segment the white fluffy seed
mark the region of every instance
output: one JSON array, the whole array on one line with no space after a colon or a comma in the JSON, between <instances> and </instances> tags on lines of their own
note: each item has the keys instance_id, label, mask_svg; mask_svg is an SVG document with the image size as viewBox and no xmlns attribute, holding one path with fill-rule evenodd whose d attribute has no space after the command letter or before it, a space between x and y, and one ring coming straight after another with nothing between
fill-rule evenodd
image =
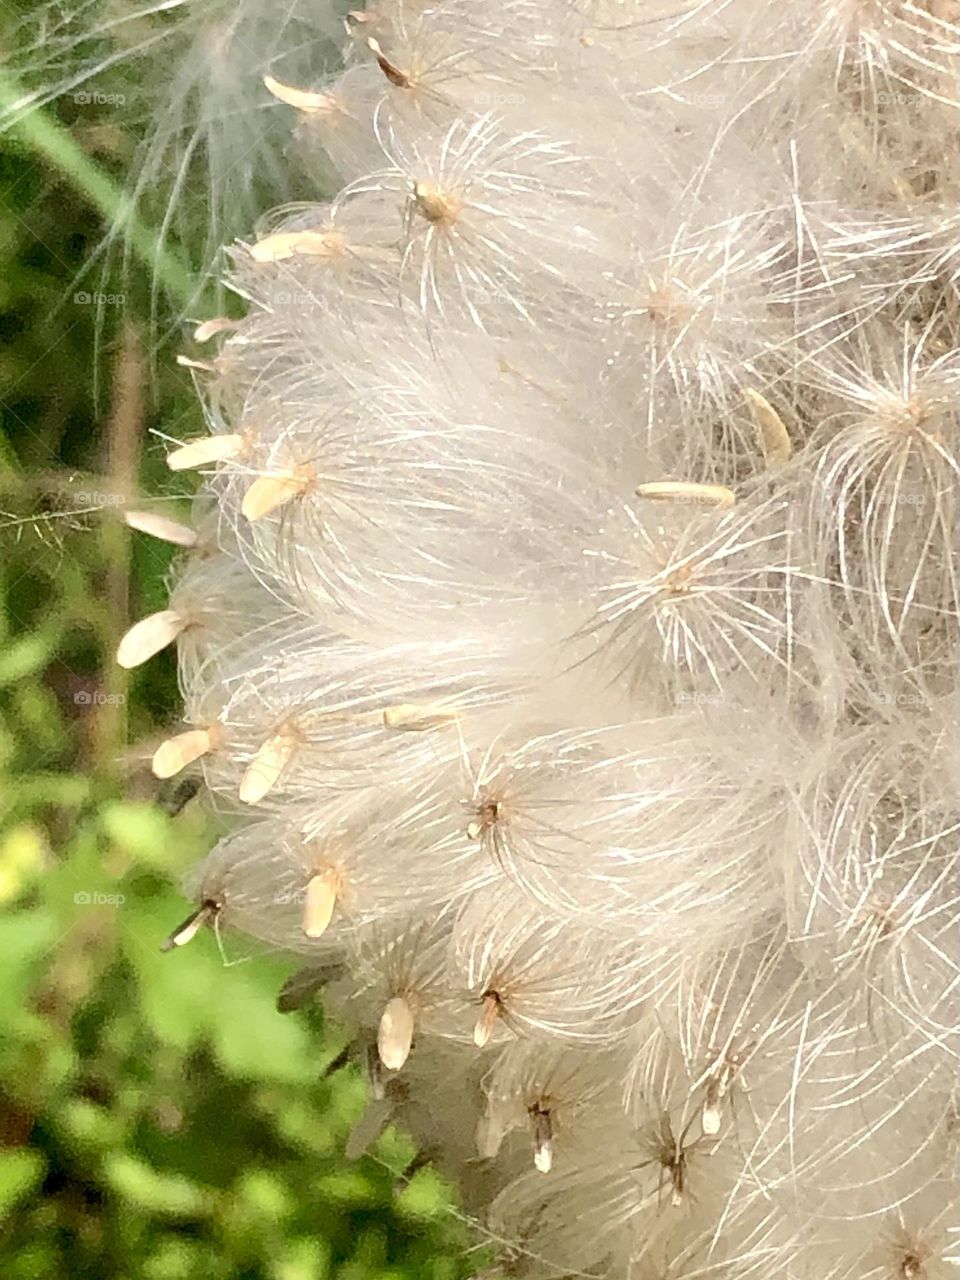
<instances>
[{"instance_id":1,"label":"white fluffy seed","mask_svg":"<svg viewBox=\"0 0 960 1280\"><path fill-rule=\"evenodd\" d=\"M398 1072L405 1064L411 1048L414 1031L414 1016L409 1002L403 997L397 996L390 999L384 1009L379 1023L377 1042L380 1060L387 1069Z\"/></svg>"},{"instance_id":2,"label":"white fluffy seed","mask_svg":"<svg viewBox=\"0 0 960 1280\"><path fill-rule=\"evenodd\" d=\"M157 749L152 757L152 771L157 778L164 779L174 776L192 763L211 751L214 745L214 734L209 730L190 730L165 740Z\"/></svg>"},{"instance_id":3,"label":"white fluffy seed","mask_svg":"<svg viewBox=\"0 0 960 1280\"><path fill-rule=\"evenodd\" d=\"M250 246L249 251L254 261L262 264L284 262L296 256L331 257L342 252L345 244L344 237L338 231L302 230L289 232L279 232L268 236Z\"/></svg>"},{"instance_id":4,"label":"white fluffy seed","mask_svg":"<svg viewBox=\"0 0 960 1280\"><path fill-rule=\"evenodd\" d=\"M792 443L781 417L763 395L750 387L744 390L744 397L749 405L756 425L760 434L764 454L768 465L775 466L783 465L791 458L793 450Z\"/></svg>"},{"instance_id":5,"label":"white fluffy seed","mask_svg":"<svg viewBox=\"0 0 960 1280\"><path fill-rule=\"evenodd\" d=\"M117 649L116 660L120 666L129 669L139 666L173 642L187 626L187 620L175 610L163 610L145 617L129 628L122 638Z\"/></svg>"},{"instance_id":6,"label":"white fluffy seed","mask_svg":"<svg viewBox=\"0 0 960 1280\"><path fill-rule=\"evenodd\" d=\"M209 361L201 361L181 353L176 356L176 362L178 366L186 368L208 373L217 373L217 365Z\"/></svg>"},{"instance_id":7,"label":"white fluffy seed","mask_svg":"<svg viewBox=\"0 0 960 1280\"><path fill-rule=\"evenodd\" d=\"M254 522L268 515L289 503L304 493L309 483L307 475L301 470L289 470L280 472L274 472L257 478L245 493L241 506L241 513L249 520Z\"/></svg>"},{"instance_id":8,"label":"white fluffy seed","mask_svg":"<svg viewBox=\"0 0 960 1280\"><path fill-rule=\"evenodd\" d=\"M432 223L450 225L456 221L460 211L460 202L454 197L447 195L434 184L427 182L415 182L413 189L414 201L418 210L426 220Z\"/></svg>"},{"instance_id":9,"label":"white fluffy seed","mask_svg":"<svg viewBox=\"0 0 960 1280\"><path fill-rule=\"evenodd\" d=\"M242 776L239 787L239 798L243 804L252 805L259 803L277 784L292 758L297 745L297 736L288 725L272 735L261 745Z\"/></svg>"},{"instance_id":10,"label":"white fluffy seed","mask_svg":"<svg viewBox=\"0 0 960 1280\"><path fill-rule=\"evenodd\" d=\"M196 326L193 337L197 343L202 344L222 332L236 328L238 322L228 317L216 317L200 323Z\"/></svg>"},{"instance_id":11,"label":"white fluffy seed","mask_svg":"<svg viewBox=\"0 0 960 1280\"><path fill-rule=\"evenodd\" d=\"M536 1169L543 1173L550 1173L553 1163L553 1148L552 1125L549 1113L538 1108L534 1110L532 1117L534 1126L534 1164Z\"/></svg>"},{"instance_id":12,"label":"white fluffy seed","mask_svg":"<svg viewBox=\"0 0 960 1280\"><path fill-rule=\"evenodd\" d=\"M304 90L288 85L267 74L263 79L263 84L276 99L307 113L328 113L335 109L336 99L329 93Z\"/></svg>"},{"instance_id":13,"label":"white fluffy seed","mask_svg":"<svg viewBox=\"0 0 960 1280\"><path fill-rule=\"evenodd\" d=\"M726 508L735 505L735 495L728 487L720 485L684 482L662 481L638 485L635 492L638 497L656 500L665 500L680 503L689 503Z\"/></svg>"},{"instance_id":14,"label":"white fluffy seed","mask_svg":"<svg viewBox=\"0 0 960 1280\"><path fill-rule=\"evenodd\" d=\"M167 466L174 471L178 471L192 469L233 458L240 454L244 447L244 440L239 434L221 434L195 440L176 449L167 456Z\"/></svg>"},{"instance_id":15,"label":"white fluffy seed","mask_svg":"<svg viewBox=\"0 0 960 1280\"><path fill-rule=\"evenodd\" d=\"M479 1048L485 1047L491 1038L500 1010L500 1000L496 995L489 993L483 997L482 1010L474 1028L473 1037L475 1045Z\"/></svg>"},{"instance_id":16,"label":"white fluffy seed","mask_svg":"<svg viewBox=\"0 0 960 1280\"><path fill-rule=\"evenodd\" d=\"M383 723L386 728L409 731L424 731L451 723L457 720L457 712L440 704L420 703L403 703L387 708L383 713Z\"/></svg>"},{"instance_id":17,"label":"white fluffy seed","mask_svg":"<svg viewBox=\"0 0 960 1280\"><path fill-rule=\"evenodd\" d=\"M706 1102L703 1107L701 1124L703 1133L709 1136L714 1136L719 1132L721 1123L721 1115L719 1107Z\"/></svg>"},{"instance_id":18,"label":"white fluffy seed","mask_svg":"<svg viewBox=\"0 0 960 1280\"><path fill-rule=\"evenodd\" d=\"M211 901L206 901L174 930L161 944L161 951L168 952L188 944L205 925L213 923L219 914L220 908L218 903Z\"/></svg>"},{"instance_id":19,"label":"white fluffy seed","mask_svg":"<svg viewBox=\"0 0 960 1280\"><path fill-rule=\"evenodd\" d=\"M125 513L125 522L131 528L172 544L187 547L195 547L198 540L196 531L159 513L146 511L130 510Z\"/></svg>"},{"instance_id":20,"label":"white fluffy seed","mask_svg":"<svg viewBox=\"0 0 960 1280\"><path fill-rule=\"evenodd\" d=\"M329 926L337 901L338 877L331 868L312 876L306 886L302 922L302 930L305 936L312 939L320 938Z\"/></svg>"}]
</instances>

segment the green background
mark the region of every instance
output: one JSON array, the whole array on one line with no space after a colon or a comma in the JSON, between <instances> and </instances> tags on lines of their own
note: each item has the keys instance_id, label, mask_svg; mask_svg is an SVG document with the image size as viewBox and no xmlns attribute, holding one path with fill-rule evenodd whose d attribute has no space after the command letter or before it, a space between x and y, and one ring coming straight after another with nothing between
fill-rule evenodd
<instances>
[{"instance_id":1,"label":"green background","mask_svg":"<svg viewBox=\"0 0 960 1280\"><path fill-rule=\"evenodd\" d=\"M162 956L157 945L188 909L178 885L215 837L202 796L171 817L171 792L149 774L151 749L177 721L179 702L173 657L166 653L132 674L116 668L111 656L128 621L164 605L171 549L123 525L124 505L147 505L188 519L190 481L167 472L163 437L184 439L202 429L189 372L173 362L184 341L183 291L167 300L145 260L164 197L140 207L139 257L104 251L104 210L133 164L144 120L112 103L77 103L69 93L38 113L7 113L0 141L0 628L0 1275L6 1280L62 1276L117 1280L301 1280L460 1276L468 1272L468 1242L448 1190L430 1168L411 1168L412 1144L390 1129L369 1156L351 1164L342 1153L347 1134L364 1107L365 1083L353 1065L328 1071L344 1040L317 1008L281 1017L273 1002L292 963L203 933L185 950ZM209 228L200 198L195 244L183 226L168 255L197 263ZM136 103L139 71L127 69L100 86ZM221 304L208 291L187 305L191 316L209 315ZM7 48L24 33L8 22ZM161 271L177 289L177 270L168 263Z\"/></svg>"}]
</instances>

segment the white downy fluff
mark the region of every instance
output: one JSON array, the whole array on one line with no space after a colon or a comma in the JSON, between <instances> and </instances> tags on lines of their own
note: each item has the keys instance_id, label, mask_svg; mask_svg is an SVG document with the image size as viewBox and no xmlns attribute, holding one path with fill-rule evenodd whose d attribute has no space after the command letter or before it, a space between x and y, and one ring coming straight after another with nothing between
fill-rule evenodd
<instances>
[{"instance_id":1,"label":"white downy fluff","mask_svg":"<svg viewBox=\"0 0 960 1280\"><path fill-rule=\"evenodd\" d=\"M177 631L190 746L211 791L234 825L197 878L201 919L307 956L305 992L325 982L369 1059L375 1110L352 1144L359 1150L394 1111L444 1154L502 1246L502 1276L722 1277L726 1280L914 1280L948 1276L960 1114L958 543L960 460L960 7L955 0L704 0L379 0L348 18L343 72L324 80L301 47L297 67L268 71L266 91L241 59L229 65L237 97L267 95L297 130L299 163L338 176L334 200L276 209L231 249L228 282L249 304L246 319L203 332L209 443L173 457L207 473L202 552L188 552L170 604L178 627L125 642L137 661Z\"/></svg>"}]
</instances>

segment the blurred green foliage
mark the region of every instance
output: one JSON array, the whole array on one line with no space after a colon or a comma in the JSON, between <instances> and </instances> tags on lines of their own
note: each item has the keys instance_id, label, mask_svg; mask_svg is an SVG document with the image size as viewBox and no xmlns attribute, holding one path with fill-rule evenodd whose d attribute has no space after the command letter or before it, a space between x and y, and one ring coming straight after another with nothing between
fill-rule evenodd
<instances>
[{"instance_id":1,"label":"blurred green foliage","mask_svg":"<svg viewBox=\"0 0 960 1280\"><path fill-rule=\"evenodd\" d=\"M201 798L175 817L164 811L146 764L153 742L176 719L179 700L172 657L165 655L131 677L111 662L126 622L163 602L170 549L125 529L123 503L161 498L171 514L182 501L162 463L162 437L185 437L200 424L190 381L164 344L153 348L149 283L86 271L103 233L97 215L41 157L7 134L0 150L0 815L0 1275L6 1280L67 1276L115 1280L306 1280L461 1276L466 1242L447 1189L429 1168L410 1169L415 1154L408 1140L388 1129L371 1155L352 1165L343 1157L344 1138L364 1107L365 1086L354 1066L328 1071L343 1043L317 1009L284 1018L274 1010L275 995L292 963L226 946L227 963L209 931L175 955L160 955L158 943L186 912L178 881L214 838ZM123 162L95 130L82 143L97 163Z\"/></svg>"}]
</instances>

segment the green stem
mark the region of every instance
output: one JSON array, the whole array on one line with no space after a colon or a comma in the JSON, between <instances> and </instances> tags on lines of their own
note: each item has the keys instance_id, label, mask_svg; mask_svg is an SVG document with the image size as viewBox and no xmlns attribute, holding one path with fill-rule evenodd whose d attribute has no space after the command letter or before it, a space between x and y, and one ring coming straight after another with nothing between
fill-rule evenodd
<instances>
[{"instance_id":1,"label":"green stem","mask_svg":"<svg viewBox=\"0 0 960 1280\"><path fill-rule=\"evenodd\" d=\"M66 129L42 110L36 109L20 113L15 126L25 142L66 175L112 227L122 229L135 256L156 274L165 287L181 306L186 307L196 299L196 280L178 257L156 242L155 233L138 221L132 207L119 186L90 159ZM10 76L0 70L0 109L16 112L22 97Z\"/></svg>"}]
</instances>

